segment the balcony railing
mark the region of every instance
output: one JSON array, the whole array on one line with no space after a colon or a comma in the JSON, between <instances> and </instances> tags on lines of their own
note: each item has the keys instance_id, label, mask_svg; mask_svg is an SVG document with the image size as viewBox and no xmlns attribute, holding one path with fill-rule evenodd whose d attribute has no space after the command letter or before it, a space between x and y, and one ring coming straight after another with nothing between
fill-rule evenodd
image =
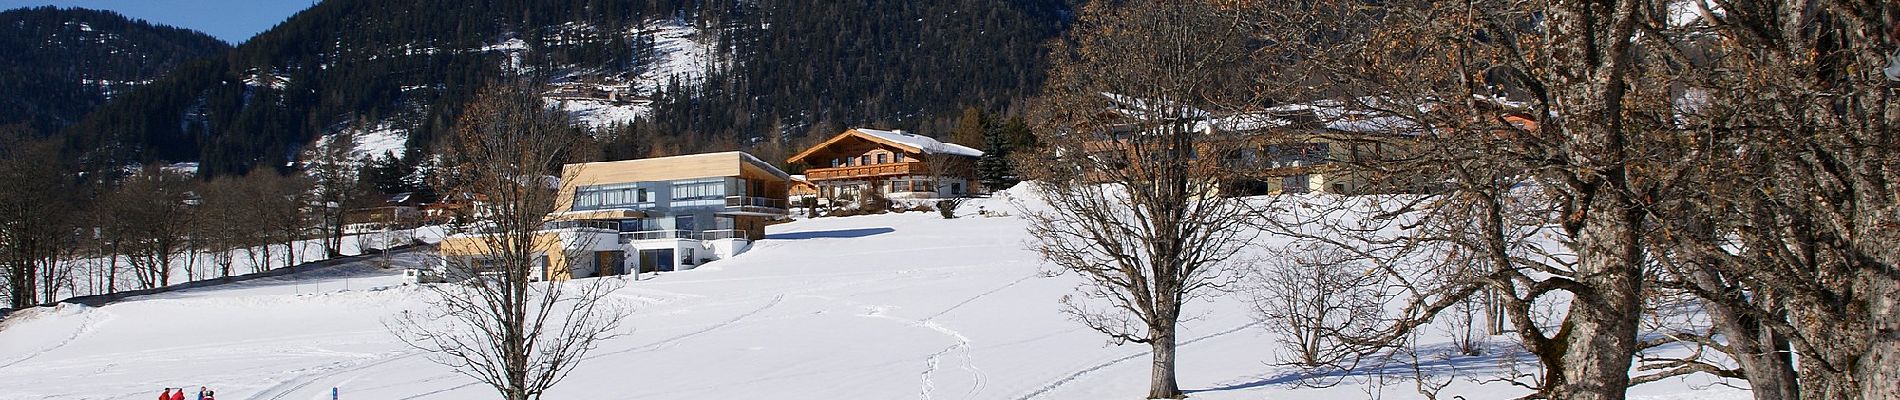
<instances>
[{"instance_id":1,"label":"balcony railing","mask_svg":"<svg viewBox=\"0 0 1900 400\"><path fill-rule=\"evenodd\" d=\"M735 230L729 229L727 230L710 230L702 232L700 235L701 240L739 239L745 239L750 240L748 232L743 230Z\"/></svg>"},{"instance_id":2,"label":"balcony railing","mask_svg":"<svg viewBox=\"0 0 1900 400\"><path fill-rule=\"evenodd\" d=\"M620 234L622 242L648 240L673 239L697 239L694 232L683 230L657 230L655 231L623 232Z\"/></svg>"},{"instance_id":3,"label":"balcony railing","mask_svg":"<svg viewBox=\"0 0 1900 400\"><path fill-rule=\"evenodd\" d=\"M724 229L726 230L710 230L699 232L680 230L665 230L630 232L620 232L621 243L629 243L634 241L653 240L709 240L732 239L745 239L750 240L749 233L743 230Z\"/></svg>"},{"instance_id":4,"label":"balcony railing","mask_svg":"<svg viewBox=\"0 0 1900 400\"><path fill-rule=\"evenodd\" d=\"M586 229L592 229L614 231L618 231L618 223L609 221L553 221L544 223L543 230Z\"/></svg>"},{"instance_id":5,"label":"balcony railing","mask_svg":"<svg viewBox=\"0 0 1900 400\"><path fill-rule=\"evenodd\" d=\"M756 209L760 208L767 209L783 210L787 208L787 202L783 199L779 199L760 197L738 196L728 196L725 200L725 206L728 208L737 208Z\"/></svg>"},{"instance_id":6,"label":"balcony railing","mask_svg":"<svg viewBox=\"0 0 1900 400\"><path fill-rule=\"evenodd\" d=\"M837 179L922 174L928 174L927 169L923 163L915 162L882 164L842 167L808 169L806 172L808 179L815 180Z\"/></svg>"}]
</instances>

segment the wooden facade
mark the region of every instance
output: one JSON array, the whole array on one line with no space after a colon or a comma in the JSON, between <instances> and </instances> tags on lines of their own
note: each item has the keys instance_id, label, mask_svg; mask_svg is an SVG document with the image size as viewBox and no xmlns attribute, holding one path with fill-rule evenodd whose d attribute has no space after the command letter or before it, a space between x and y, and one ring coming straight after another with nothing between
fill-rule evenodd
<instances>
[{"instance_id":1,"label":"wooden facade","mask_svg":"<svg viewBox=\"0 0 1900 400\"><path fill-rule=\"evenodd\" d=\"M806 179L814 186L816 196L834 198L872 191L885 196L930 198L963 196L979 191L975 179L975 162L981 152L967 147L939 142L934 139L900 131L884 131L858 128L847 130L788 159L788 164L804 166Z\"/></svg>"}]
</instances>

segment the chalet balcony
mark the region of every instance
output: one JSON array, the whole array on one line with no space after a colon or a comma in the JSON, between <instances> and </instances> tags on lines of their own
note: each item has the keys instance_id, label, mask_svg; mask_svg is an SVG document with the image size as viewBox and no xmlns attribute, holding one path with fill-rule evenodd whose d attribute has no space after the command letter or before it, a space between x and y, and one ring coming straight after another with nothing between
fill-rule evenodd
<instances>
[{"instance_id":1,"label":"chalet balcony","mask_svg":"<svg viewBox=\"0 0 1900 400\"><path fill-rule=\"evenodd\" d=\"M827 180L894 176L913 175L926 175L931 173L925 165L919 162L907 162L903 163L897 163L866 165L843 167L807 169L806 174L809 180Z\"/></svg>"}]
</instances>

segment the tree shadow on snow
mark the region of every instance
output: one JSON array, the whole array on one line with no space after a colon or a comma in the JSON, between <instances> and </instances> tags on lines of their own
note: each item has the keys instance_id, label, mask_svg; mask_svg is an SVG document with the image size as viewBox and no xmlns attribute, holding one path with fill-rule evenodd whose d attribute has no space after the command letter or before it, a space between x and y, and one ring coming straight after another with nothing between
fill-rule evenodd
<instances>
[{"instance_id":1,"label":"tree shadow on snow","mask_svg":"<svg viewBox=\"0 0 1900 400\"><path fill-rule=\"evenodd\" d=\"M1521 362L1532 357L1520 347L1495 340L1484 345L1482 355L1469 356L1458 353L1451 344L1423 346L1418 349L1417 371L1429 378L1440 379L1457 376L1483 378L1506 372L1503 364ZM1182 390L1186 393L1215 392L1251 389L1279 385L1295 386L1312 382L1338 382L1356 379L1375 379L1383 377L1411 378L1415 372L1409 356L1393 355L1394 359L1382 365L1371 361L1356 369L1343 371L1337 370L1311 371L1296 369L1267 374L1256 378L1241 378L1236 381L1217 383L1217 387Z\"/></svg>"},{"instance_id":2,"label":"tree shadow on snow","mask_svg":"<svg viewBox=\"0 0 1900 400\"><path fill-rule=\"evenodd\" d=\"M828 238L859 238L894 232L894 228L884 227L866 228L836 230L792 232L766 235L764 239L773 240L798 240Z\"/></svg>"}]
</instances>

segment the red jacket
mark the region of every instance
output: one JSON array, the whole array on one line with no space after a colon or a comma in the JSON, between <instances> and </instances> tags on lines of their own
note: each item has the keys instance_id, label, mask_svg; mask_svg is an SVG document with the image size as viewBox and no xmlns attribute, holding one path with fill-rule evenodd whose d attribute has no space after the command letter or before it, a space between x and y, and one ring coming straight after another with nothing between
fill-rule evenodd
<instances>
[{"instance_id":1,"label":"red jacket","mask_svg":"<svg viewBox=\"0 0 1900 400\"><path fill-rule=\"evenodd\" d=\"M183 390L181 390L173 393L169 400L184 400Z\"/></svg>"},{"instance_id":2,"label":"red jacket","mask_svg":"<svg viewBox=\"0 0 1900 400\"><path fill-rule=\"evenodd\" d=\"M160 400L171 400L172 398L171 394L171 390L167 387L161 394L158 398Z\"/></svg>"}]
</instances>

